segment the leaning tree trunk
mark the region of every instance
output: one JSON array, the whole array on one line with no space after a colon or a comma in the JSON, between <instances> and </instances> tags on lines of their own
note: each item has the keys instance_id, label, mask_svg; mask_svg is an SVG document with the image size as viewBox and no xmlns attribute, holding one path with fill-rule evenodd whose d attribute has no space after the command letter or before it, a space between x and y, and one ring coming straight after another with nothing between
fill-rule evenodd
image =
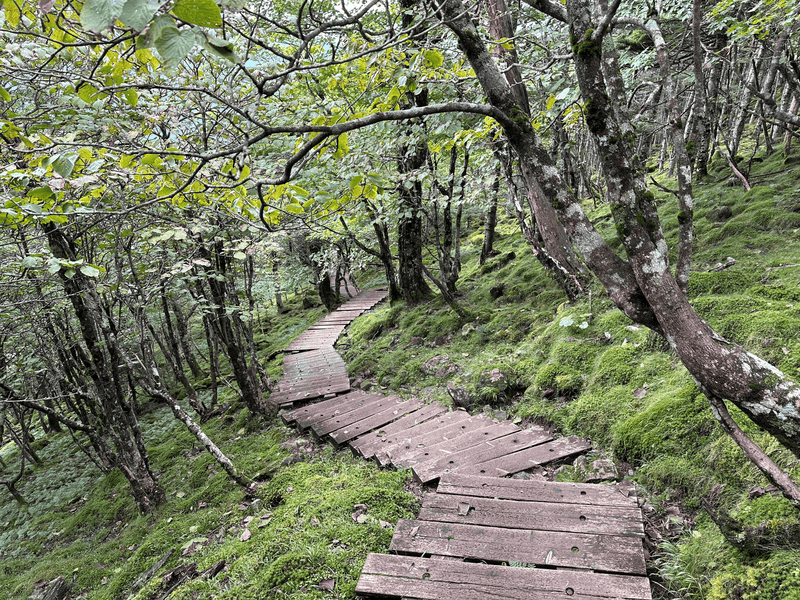
<instances>
[{"instance_id":1,"label":"leaning tree trunk","mask_svg":"<svg viewBox=\"0 0 800 600\"><path fill-rule=\"evenodd\" d=\"M584 293L586 274L585 268L576 255L564 227L554 209L546 192L537 180L537 173L529 170L525 161L520 159L520 170L532 216L536 224L536 234L541 237L542 247L532 246L537 259L551 273L571 300ZM515 49L504 48L502 44L497 43L492 47L496 57L505 62L504 77L509 96L507 105L515 107L508 115L523 128L530 128L530 105L527 90L524 84L518 64L519 60ZM513 16L505 0L488 0L487 5L490 33L495 40L514 38L516 34ZM518 149L512 141L511 146ZM484 57L491 61L491 56ZM489 95L490 102L495 103ZM533 237L527 236L530 242Z\"/></svg>"}]
</instances>

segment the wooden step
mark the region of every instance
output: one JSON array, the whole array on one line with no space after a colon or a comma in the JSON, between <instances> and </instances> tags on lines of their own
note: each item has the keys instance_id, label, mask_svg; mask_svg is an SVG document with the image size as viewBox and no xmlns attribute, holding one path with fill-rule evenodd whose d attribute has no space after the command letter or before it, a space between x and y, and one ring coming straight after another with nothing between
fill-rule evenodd
<instances>
[{"instance_id":1,"label":"wooden step","mask_svg":"<svg viewBox=\"0 0 800 600\"><path fill-rule=\"evenodd\" d=\"M436 554L493 562L519 562L539 567L563 567L629 574L645 575L646 571L641 537L621 536L543 531L525 528L486 527L464 524L402 519L398 522L390 547L393 552L419 555Z\"/></svg>"},{"instance_id":2,"label":"wooden step","mask_svg":"<svg viewBox=\"0 0 800 600\"><path fill-rule=\"evenodd\" d=\"M538 600L599 600L609 598L629 600L651 600L652 596L648 579L643 577L570 570L538 569L462 562L445 561L428 558L375 554L369 554L355 590L356 594L372 597L411 598L430 600Z\"/></svg>"}]
</instances>

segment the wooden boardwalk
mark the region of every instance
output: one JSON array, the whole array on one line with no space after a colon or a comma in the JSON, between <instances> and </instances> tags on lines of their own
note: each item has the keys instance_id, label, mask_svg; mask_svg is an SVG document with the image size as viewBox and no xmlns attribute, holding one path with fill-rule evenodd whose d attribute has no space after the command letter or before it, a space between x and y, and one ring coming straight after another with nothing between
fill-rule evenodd
<instances>
[{"instance_id":1,"label":"wooden boardwalk","mask_svg":"<svg viewBox=\"0 0 800 600\"><path fill-rule=\"evenodd\" d=\"M586 441L573 437L555 439L540 426L523 429L506 420L499 421L482 414L471 415L462 410L451 411L444 405L350 389L345 363L332 346L347 324L386 297L386 290L369 290L360 294L307 330L286 348L283 379L269 400L288 411L281 414L284 421L338 446L347 446L357 455L395 468L409 468L420 483L439 482L435 492L425 495L418 519L398 521L388 554L369 554L355 592L365 597L438 600L517 599L553 600L570 596L579 599L622 598L636 600L651 600L642 542L644 531L642 517L633 488L623 483L614 485L578 484L506 478L511 475L585 452L591 447Z\"/></svg>"}]
</instances>

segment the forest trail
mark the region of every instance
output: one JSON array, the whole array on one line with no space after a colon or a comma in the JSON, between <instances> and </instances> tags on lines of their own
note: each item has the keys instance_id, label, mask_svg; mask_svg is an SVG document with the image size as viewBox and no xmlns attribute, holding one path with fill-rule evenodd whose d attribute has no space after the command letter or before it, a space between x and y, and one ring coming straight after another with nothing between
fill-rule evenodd
<instances>
[{"instance_id":1,"label":"forest trail","mask_svg":"<svg viewBox=\"0 0 800 600\"><path fill-rule=\"evenodd\" d=\"M343 330L358 316L387 297L386 289L365 290L311 327L287 346L283 364L284 376L269 400L278 407L291 409L281 415L284 421L340 447L346 445L358 456L398 468L410 468L419 483L439 482L436 491L425 495L418 518L398 521L389 549L395 554L369 554L355 592L362 595L389 598L444 600L475 600L488 597L500 599L613 598L648 600L652 598L645 567L643 518L633 487L624 482L613 485L583 484L504 478L510 475L587 451L591 446L584 440L573 437L555 439L543 428L535 426L523 430L507 420L501 422L482 414L472 415L462 410L450 411L445 405L350 389L346 364L332 346Z\"/></svg>"}]
</instances>

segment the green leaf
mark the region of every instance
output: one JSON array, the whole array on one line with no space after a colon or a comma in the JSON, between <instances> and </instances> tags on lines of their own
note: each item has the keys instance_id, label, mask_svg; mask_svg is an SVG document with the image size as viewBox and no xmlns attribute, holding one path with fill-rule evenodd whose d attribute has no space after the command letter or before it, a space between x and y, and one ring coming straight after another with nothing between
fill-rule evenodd
<instances>
[{"instance_id":1,"label":"green leaf","mask_svg":"<svg viewBox=\"0 0 800 600\"><path fill-rule=\"evenodd\" d=\"M38 267L41 259L35 256L25 256L21 262L21 267L27 269L34 268Z\"/></svg>"},{"instance_id":2,"label":"green leaf","mask_svg":"<svg viewBox=\"0 0 800 600\"><path fill-rule=\"evenodd\" d=\"M54 194L53 190L48 186L43 186L32 189L25 195L29 198L42 199L46 199L52 197ZM42 212L40 206L38 212ZM30 204L25 206L31 206Z\"/></svg>"},{"instance_id":3,"label":"green leaf","mask_svg":"<svg viewBox=\"0 0 800 600\"><path fill-rule=\"evenodd\" d=\"M238 260L244 260L248 257L247 256L244 252L238 251L233 254L234 258Z\"/></svg>"},{"instance_id":4,"label":"green leaf","mask_svg":"<svg viewBox=\"0 0 800 600\"><path fill-rule=\"evenodd\" d=\"M61 265L59 261L52 257L49 261L48 267L47 269L50 274L55 274L61 269Z\"/></svg>"},{"instance_id":5,"label":"green leaf","mask_svg":"<svg viewBox=\"0 0 800 600\"><path fill-rule=\"evenodd\" d=\"M82 265L80 268L81 273L89 277L95 278L99 276L101 270L91 265Z\"/></svg>"},{"instance_id":6,"label":"green leaf","mask_svg":"<svg viewBox=\"0 0 800 600\"><path fill-rule=\"evenodd\" d=\"M1 86L0 87L0 98L1 98L5 101L11 102L11 97L9 93L6 89Z\"/></svg>"},{"instance_id":7,"label":"green leaf","mask_svg":"<svg viewBox=\"0 0 800 600\"><path fill-rule=\"evenodd\" d=\"M288 204L285 208L286 211L293 214L303 214L304 210L302 206L298 204L290 203L292 204Z\"/></svg>"},{"instance_id":8,"label":"green leaf","mask_svg":"<svg viewBox=\"0 0 800 600\"><path fill-rule=\"evenodd\" d=\"M152 0L126 0L122 11L118 19L125 25L130 27L137 31L141 31L145 29L155 14L159 7L159 3Z\"/></svg>"},{"instance_id":9,"label":"green leaf","mask_svg":"<svg viewBox=\"0 0 800 600\"><path fill-rule=\"evenodd\" d=\"M12 27L18 27L20 20L20 11L16 4L13 0L5 0L4 5L4 13L5 21Z\"/></svg>"},{"instance_id":10,"label":"green leaf","mask_svg":"<svg viewBox=\"0 0 800 600\"><path fill-rule=\"evenodd\" d=\"M159 38L163 29L167 27L174 27L175 21L173 17L165 15L159 15L153 19L148 28L146 33L138 36L136 39L136 45L137 49L149 48L153 46L155 41Z\"/></svg>"},{"instance_id":11,"label":"green leaf","mask_svg":"<svg viewBox=\"0 0 800 600\"><path fill-rule=\"evenodd\" d=\"M76 155L62 155L57 157L53 164L53 171L55 172L65 179L71 175L76 161Z\"/></svg>"},{"instance_id":12,"label":"green leaf","mask_svg":"<svg viewBox=\"0 0 800 600\"><path fill-rule=\"evenodd\" d=\"M80 87L78 92L78 96L87 104L92 102L94 97L98 94L98 90L93 86L89 84L85 84Z\"/></svg>"},{"instance_id":13,"label":"green leaf","mask_svg":"<svg viewBox=\"0 0 800 600\"><path fill-rule=\"evenodd\" d=\"M217 28L222 26L222 20L220 8L213 0L178 0L171 11L180 19L189 23L205 27Z\"/></svg>"},{"instance_id":14,"label":"green leaf","mask_svg":"<svg viewBox=\"0 0 800 600\"><path fill-rule=\"evenodd\" d=\"M546 106L546 110L550 110L554 105L556 101L556 97L552 95L548 98Z\"/></svg>"},{"instance_id":15,"label":"green leaf","mask_svg":"<svg viewBox=\"0 0 800 600\"><path fill-rule=\"evenodd\" d=\"M214 54L224 59L234 63L238 62L239 58L234 51L234 47L233 43L211 36L205 40L204 45L206 48Z\"/></svg>"},{"instance_id":16,"label":"green leaf","mask_svg":"<svg viewBox=\"0 0 800 600\"><path fill-rule=\"evenodd\" d=\"M138 103L138 94L134 89L130 88L123 92L125 98L127 102L131 107L135 107Z\"/></svg>"},{"instance_id":17,"label":"green leaf","mask_svg":"<svg viewBox=\"0 0 800 600\"><path fill-rule=\"evenodd\" d=\"M80 20L84 29L99 32L112 26L119 17L123 10L125 0L86 0L83 5L80 15Z\"/></svg>"},{"instance_id":18,"label":"green leaf","mask_svg":"<svg viewBox=\"0 0 800 600\"><path fill-rule=\"evenodd\" d=\"M157 50L168 66L175 66L189 54L195 44L196 38L195 32L191 29L187 29L180 31L175 27L165 27L161 32L160 38L156 39L154 44Z\"/></svg>"},{"instance_id":19,"label":"green leaf","mask_svg":"<svg viewBox=\"0 0 800 600\"><path fill-rule=\"evenodd\" d=\"M425 50L423 54L426 60L433 68L437 68L442 65L444 60L443 56L439 51L435 50Z\"/></svg>"}]
</instances>

